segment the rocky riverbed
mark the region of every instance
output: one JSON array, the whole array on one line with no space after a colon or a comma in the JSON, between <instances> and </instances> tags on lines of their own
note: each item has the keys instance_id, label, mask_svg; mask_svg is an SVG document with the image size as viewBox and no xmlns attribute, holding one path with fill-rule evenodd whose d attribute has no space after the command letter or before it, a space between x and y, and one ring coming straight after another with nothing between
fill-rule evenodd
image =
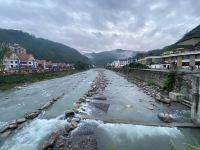
<instances>
[{"instance_id":1,"label":"rocky riverbed","mask_svg":"<svg viewBox=\"0 0 200 150\"><path fill-rule=\"evenodd\" d=\"M115 119L115 116L110 117L108 111L113 104L108 93L109 87L113 81L109 79L107 75L104 70L100 70L98 76L92 84L90 89L85 94L75 105L74 109L65 113L65 118L68 122L64 130L58 132L53 134L48 141L44 142L43 149L72 149L76 150L81 149L89 149L94 150L98 148L97 143L95 131L99 125L88 123L84 120L90 119L94 120L100 120L104 121L104 123L108 122L119 123L129 123L131 122L137 124L150 125L157 125L168 126L168 123L175 122L190 122L189 109L179 104L172 103L167 96L160 95L160 88L154 86L150 86L145 83L136 80L132 80L133 84L130 86L136 86L138 91L146 94L146 96L150 97L150 100L138 99L138 103L142 103L144 101L148 103L147 106L144 102L143 106L157 118L156 122L150 120L150 124L145 121L147 120L141 120L139 123L133 116L130 122L130 120L126 122L120 118ZM132 113L129 110L133 109L135 106L131 104L125 105L123 111L128 111L128 113ZM119 114L124 112L117 112L119 116ZM118 87L122 86L119 83ZM185 112L181 110L185 110ZM134 116L138 114L134 114ZM122 85L125 86L129 85Z\"/></svg>"},{"instance_id":2,"label":"rocky riverbed","mask_svg":"<svg viewBox=\"0 0 200 150\"><path fill-rule=\"evenodd\" d=\"M23 149L29 147L29 149L59 149L63 150L74 149L89 149L93 150L97 149L101 150L108 149L112 149L121 150L124 146L128 150L133 148L137 150L144 149L149 149L152 144L148 143L155 143L152 149L164 149L170 142L173 138L179 145L181 142L181 137L187 135L188 137L188 133L198 133L198 130L194 129L188 132L173 127L183 125L188 126L192 125L190 118L190 109L180 104L162 101L162 99L168 99L168 96L161 94L160 88L135 80L130 80L125 77L104 69L97 69L90 74L95 78L86 81L87 77L81 77L74 90L72 88L71 93L68 93L56 101L51 100L47 102L36 111L31 112L16 120L17 124L10 124L9 131L11 127L13 132L11 135L10 142L7 140L1 150L9 149ZM88 85L87 90L83 90L82 87L87 83ZM56 118L49 119L50 116L56 116ZM37 131L37 133L32 132L32 130ZM143 144L145 140L147 144ZM11 145L15 142L15 146ZM84 80L83 84L80 83Z\"/></svg>"}]
</instances>

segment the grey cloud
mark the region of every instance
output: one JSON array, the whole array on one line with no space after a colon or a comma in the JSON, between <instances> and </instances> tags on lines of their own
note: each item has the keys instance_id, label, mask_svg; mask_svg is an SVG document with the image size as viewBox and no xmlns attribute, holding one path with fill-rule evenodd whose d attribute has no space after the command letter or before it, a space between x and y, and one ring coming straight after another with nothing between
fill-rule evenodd
<instances>
[{"instance_id":1,"label":"grey cloud","mask_svg":"<svg viewBox=\"0 0 200 150\"><path fill-rule=\"evenodd\" d=\"M82 51L100 51L114 49L118 48L136 50L148 50L163 47L176 41L188 30L192 29L200 23L200 13L199 9L200 5L200 1L182 0L161 0L99 0L28 0L0 0L0 28L8 28L19 29L28 32L37 36L47 38L54 41L61 42Z\"/></svg>"}]
</instances>

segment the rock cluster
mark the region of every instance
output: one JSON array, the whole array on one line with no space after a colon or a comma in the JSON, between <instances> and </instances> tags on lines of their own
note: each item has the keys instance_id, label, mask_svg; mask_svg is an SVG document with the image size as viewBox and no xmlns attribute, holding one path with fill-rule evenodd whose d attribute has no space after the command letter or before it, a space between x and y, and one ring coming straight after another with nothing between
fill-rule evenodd
<instances>
[{"instance_id":1,"label":"rock cluster","mask_svg":"<svg viewBox=\"0 0 200 150\"><path fill-rule=\"evenodd\" d=\"M23 126L26 121L31 120L37 117L42 111L47 109L55 103L58 99L63 98L61 97L65 94L63 93L62 95L52 99L52 100L49 101L40 108L39 107L38 111L27 113L21 118L15 120L10 123L0 130L0 141L2 141L6 139L15 129L19 129L18 128Z\"/></svg>"},{"instance_id":2,"label":"rock cluster","mask_svg":"<svg viewBox=\"0 0 200 150\"><path fill-rule=\"evenodd\" d=\"M72 147L76 149L80 149L81 146L83 149L88 148L86 149L91 149L95 148L96 150L97 143L96 145L96 140L93 136L93 134L91 135L88 134L90 133L85 133L85 135L80 135L85 137L83 137L77 136L75 140L71 138L75 138L73 137L75 136L72 137L72 131L78 127L81 120L82 119L76 116L77 113L82 113L78 110L85 111L85 109L81 107L81 104L87 102L87 99L91 98L95 100L102 100L104 101L108 99L104 96L98 96L92 97L95 95L106 88L108 83L108 80L106 80L104 75L100 73L93 82L90 89L86 92L82 98L81 97L77 103L76 101L74 108L65 112L65 116L64 119L67 119L68 124L66 125L64 130L58 131L58 137L56 136L55 138L55 132L43 145L43 150L50 149L48 148L57 149L64 149L64 148L68 149L72 149ZM100 109L106 108L105 112L107 110L109 106L107 104L106 106L102 105L98 105L99 109ZM91 103L94 104L95 107L96 105L95 103ZM76 142L73 144L72 144L74 141ZM80 142L76 143L78 140ZM88 132L88 131L89 130L85 131Z\"/></svg>"}]
</instances>

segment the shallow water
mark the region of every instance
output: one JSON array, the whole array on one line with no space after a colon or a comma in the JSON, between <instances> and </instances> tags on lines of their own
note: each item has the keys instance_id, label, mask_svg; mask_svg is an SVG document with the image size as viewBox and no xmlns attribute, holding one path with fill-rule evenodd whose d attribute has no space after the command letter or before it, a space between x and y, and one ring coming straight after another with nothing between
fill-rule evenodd
<instances>
[{"instance_id":1,"label":"shallow water","mask_svg":"<svg viewBox=\"0 0 200 150\"><path fill-rule=\"evenodd\" d=\"M28 85L28 86L18 90L14 89L0 93L0 122L5 122L13 120L22 116L26 113L29 112L35 111L43 105L48 101L61 95L64 94L64 96L61 100L64 104L67 101L73 102L71 100L71 96L74 96L74 93L78 94L73 99L73 101L78 98L89 88L89 86L94 79L97 73L93 70L88 70L90 71L82 72L77 74L64 77L50 80L43 81ZM62 107L62 110L58 112L54 115L52 116L56 117L64 111ZM62 106L66 108L68 104L63 105L59 103L63 103L62 102L58 102L57 106L58 105ZM70 109L73 105L69 105Z\"/></svg>"},{"instance_id":2,"label":"shallow water","mask_svg":"<svg viewBox=\"0 0 200 150\"><path fill-rule=\"evenodd\" d=\"M73 108L73 104L88 90L92 82L99 72L92 70L88 71L66 77L36 83L24 88L20 90L11 90L0 94L0 113L5 115L0 115L0 127L4 125L6 122L17 118L29 111L34 111L43 105L47 101L55 96L59 96L64 93L64 96L56 102L53 106L31 122L26 124L21 130L17 131L14 135L9 137L0 147L0 150L27 150L25 149L31 150L40 149L43 142L49 135L64 127L68 123L64 120L59 120L60 116L67 110ZM86 120L81 123L97 124L97 128L95 131L99 150L164 150L168 149L171 142L181 149L182 149L185 143L193 143L195 142L200 143L200 129L182 128L177 128L159 127L112 123L103 123L102 121ZM108 85L103 94L108 98L106 102L111 103L107 113L100 115L100 118L112 119L115 120L130 120L134 119L143 121L146 120L147 122L151 120L159 122L155 113L146 108L149 106L148 101L154 100L152 98L146 95L135 86L122 77L110 71L105 71L106 77L110 80L111 84ZM93 114L91 109L96 109L89 106L85 106L86 111L91 115ZM141 98L143 102L138 101ZM8 96L8 100L4 98ZM165 110L165 107L160 106Z\"/></svg>"},{"instance_id":3,"label":"shallow water","mask_svg":"<svg viewBox=\"0 0 200 150\"><path fill-rule=\"evenodd\" d=\"M25 91L31 89L30 92L39 91L31 96L32 100L38 97L40 98L33 102L18 98L18 100L11 96L18 94L17 91L12 92L8 93L9 99L6 104L7 104L11 107L5 108L1 107L0 112L4 110L5 116L0 116L1 122L0 127L7 123L2 121L9 121L16 118L22 114L30 111L34 111L50 98L61 95L64 91L65 92L64 96L60 99L49 109L43 112L40 116L24 126L21 130L17 130L15 134L11 135L0 147L0 150L32 150L41 149L42 144L47 137L58 130L62 128L67 124L67 120L58 120L66 110L73 108L73 104L80 99L83 95L89 88L93 81L97 75L97 72L93 70L88 71L66 77L57 79L40 82L28 86L27 89L18 90L19 93L25 94ZM38 96L43 93L41 93L38 88L39 87L46 88L43 86L47 86L46 89L50 94L44 94L48 97ZM18 108L12 105L15 103L24 103L25 105ZM9 111L13 107L14 109L11 114ZM55 90L54 93L50 91ZM4 97L3 94L0 96ZM30 93L29 96L30 98ZM17 113L12 113L15 112Z\"/></svg>"},{"instance_id":4,"label":"shallow water","mask_svg":"<svg viewBox=\"0 0 200 150\"><path fill-rule=\"evenodd\" d=\"M23 129L19 131L13 136L7 139L5 143L0 148L2 150L33 150L40 149L42 142L44 142L45 138L47 138L50 134L59 130L60 129L64 128L64 127L67 123L67 121L65 120L53 119L47 120L49 119L35 119L30 123L26 125Z\"/></svg>"}]
</instances>

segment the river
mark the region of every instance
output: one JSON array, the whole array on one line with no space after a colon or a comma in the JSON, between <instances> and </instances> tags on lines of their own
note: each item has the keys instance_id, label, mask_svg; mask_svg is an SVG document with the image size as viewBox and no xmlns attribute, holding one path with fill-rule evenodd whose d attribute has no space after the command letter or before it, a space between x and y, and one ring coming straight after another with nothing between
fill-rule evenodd
<instances>
[{"instance_id":1,"label":"river","mask_svg":"<svg viewBox=\"0 0 200 150\"><path fill-rule=\"evenodd\" d=\"M191 128L162 127L139 125L133 125L129 122L139 122L151 124L156 123L160 123L160 121L157 117L157 113L162 109L168 109L162 104L155 104L159 105L159 109L154 111L149 110L148 108L153 101L153 98L145 94L135 85L129 82L123 77L111 71L103 70L105 76L109 83L104 92L100 93L106 96L108 100L102 103L110 104L107 112L101 112L94 110L97 108L86 107L88 114L97 119L110 122L110 123L92 120L86 120L81 122L80 126L85 123L90 124L95 124L97 127L95 131L95 135L97 140L98 149L103 150L141 150L170 149L170 143L175 143L174 145L182 148L183 144L192 143L200 143L200 130ZM1 143L0 150L20 150L27 149L31 150L40 149L43 142L50 134L64 128L68 121L61 119L65 111L74 108L73 104L86 93L97 76L98 76L99 70L92 70L65 77L34 83L20 89L14 89L0 93L0 113L4 115L0 115L1 126L5 125L6 123L18 118L29 112L34 111L41 107L44 103L53 98L58 96L63 95L53 106L31 122L27 123L23 128L18 130L3 143ZM178 111L182 107L178 107Z\"/></svg>"}]
</instances>

